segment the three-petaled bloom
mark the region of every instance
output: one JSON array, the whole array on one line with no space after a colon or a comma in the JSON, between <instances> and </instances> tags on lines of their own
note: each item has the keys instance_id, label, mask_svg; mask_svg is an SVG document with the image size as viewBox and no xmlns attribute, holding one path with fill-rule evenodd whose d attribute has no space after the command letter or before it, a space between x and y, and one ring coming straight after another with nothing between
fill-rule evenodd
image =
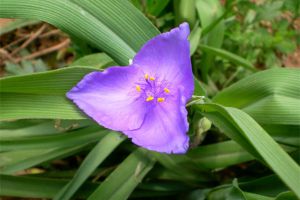
<instances>
[{"instance_id":1,"label":"three-petaled bloom","mask_svg":"<svg viewBox=\"0 0 300 200\"><path fill-rule=\"evenodd\" d=\"M188 150L189 144L187 114L185 105L193 93L194 85L190 58L189 43L188 39L189 31L189 27L187 23L183 23L178 28L174 28L169 32L161 34L148 41L135 56L132 63L128 66L124 67L111 67L102 72L93 72L87 75L73 88L67 93L67 97L73 101L81 110L101 125L112 130L120 131L132 139L132 142L147 149L167 153L184 153Z\"/></svg>"}]
</instances>

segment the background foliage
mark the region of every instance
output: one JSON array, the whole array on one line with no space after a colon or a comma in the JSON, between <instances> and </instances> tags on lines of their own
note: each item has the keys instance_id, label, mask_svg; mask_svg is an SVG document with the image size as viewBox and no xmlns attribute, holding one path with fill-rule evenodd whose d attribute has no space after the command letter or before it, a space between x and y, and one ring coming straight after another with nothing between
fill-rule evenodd
<instances>
[{"instance_id":1,"label":"background foliage","mask_svg":"<svg viewBox=\"0 0 300 200\"><path fill-rule=\"evenodd\" d=\"M28 26L36 26L45 21L62 30L62 41L57 49L68 46L65 51L58 51L54 56L38 58L30 53L29 43L38 38L42 43L41 34L48 28L45 23L21 45L13 44L5 45L5 39L0 53L4 55L3 70L4 77L0 81L0 184L0 195L27 198L74 199L185 199L190 200L213 199L260 199L265 200L300 199L300 170L299 166L300 128L300 70L294 67L300 66L295 56L299 50L300 3L296 0L287 1L279 0L242 1L166 0L125 1L113 0L51 0L37 1L1 0L0 18L21 18L1 29L0 34L5 38L17 28ZM151 152L133 145L119 133L104 129L89 119L65 98L65 93L87 73L114 65L126 65L144 43L156 35L176 26L186 20L192 29L190 37L192 62L196 88L193 100L188 104L190 128L189 132L192 142L190 151L185 155L168 155ZM61 57L71 54L71 61Z\"/></svg>"}]
</instances>

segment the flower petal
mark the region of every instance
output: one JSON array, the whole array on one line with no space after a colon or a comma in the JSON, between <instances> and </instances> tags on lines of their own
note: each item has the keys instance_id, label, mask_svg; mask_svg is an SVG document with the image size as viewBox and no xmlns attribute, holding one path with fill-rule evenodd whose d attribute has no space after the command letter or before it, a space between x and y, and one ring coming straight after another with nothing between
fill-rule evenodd
<instances>
[{"instance_id":1,"label":"flower petal","mask_svg":"<svg viewBox=\"0 0 300 200\"><path fill-rule=\"evenodd\" d=\"M185 108L184 99L180 98L181 95L175 95L172 99L168 98L168 100L164 102L159 103L147 113L145 117L144 122L139 129L123 132L130 138L132 138L132 142L147 149L159 152L170 153L175 153L177 154L184 153L188 150L189 144L189 138L186 132L188 131L187 112Z\"/></svg>"},{"instance_id":2,"label":"flower petal","mask_svg":"<svg viewBox=\"0 0 300 200\"><path fill-rule=\"evenodd\" d=\"M119 131L120 130L130 130L139 128L143 122L146 111L145 102L139 99L139 92L135 90L135 83L141 75L140 70L134 66L130 66L128 67L112 67L102 72L93 72L87 75L73 88L67 93L67 97L73 101L81 110L96 121L101 125L107 128Z\"/></svg>"},{"instance_id":3,"label":"flower petal","mask_svg":"<svg viewBox=\"0 0 300 200\"><path fill-rule=\"evenodd\" d=\"M194 86L191 63L190 56L190 47L188 39L189 31L189 26L187 23L183 23L177 28L172 29L170 32L164 33L157 36L147 42L136 55L132 62L142 68L145 74L158 75L162 78L178 86L179 87L183 87L183 94L185 98L185 102L190 99L192 95L194 90Z\"/></svg>"}]
</instances>

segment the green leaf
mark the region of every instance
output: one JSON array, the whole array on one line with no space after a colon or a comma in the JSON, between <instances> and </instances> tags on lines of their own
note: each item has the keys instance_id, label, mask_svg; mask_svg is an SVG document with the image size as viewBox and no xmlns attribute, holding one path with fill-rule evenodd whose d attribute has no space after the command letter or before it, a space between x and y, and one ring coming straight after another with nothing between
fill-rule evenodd
<instances>
[{"instance_id":1,"label":"green leaf","mask_svg":"<svg viewBox=\"0 0 300 200\"><path fill-rule=\"evenodd\" d=\"M75 154L85 149L86 149L89 144L90 143L84 143L86 144L76 145L78 146L50 149L44 150L46 151L36 149L34 152L30 151L31 153L32 154L29 153L27 158L21 157L18 158L21 160L17 160L14 158L13 162L1 167L1 174L12 174L19 171L29 168L44 162L55 159L62 158ZM1 157L7 158L7 154L3 152L0 156ZM17 153L21 156L23 154ZM16 152L18 151L14 151L14 153Z\"/></svg>"},{"instance_id":2,"label":"green leaf","mask_svg":"<svg viewBox=\"0 0 300 200\"><path fill-rule=\"evenodd\" d=\"M55 195L54 199L59 199L61 200L66 199L70 199L72 196L88 178L97 167L102 163L104 159L108 157L113 150L125 139L125 137L116 132L110 132L97 144L87 156L74 176L70 182L64 187Z\"/></svg>"},{"instance_id":3,"label":"green leaf","mask_svg":"<svg viewBox=\"0 0 300 200\"><path fill-rule=\"evenodd\" d=\"M107 130L104 130L97 125L95 126L91 126L73 131L70 131L65 133L48 135L44 136L38 136L21 138L17 138L1 140L0 143L1 148L0 151L15 151L31 149L46 149L66 147L71 146L75 146L86 142L97 141L102 135L107 133ZM98 132L102 130L102 132Z\"/></svg>"},{"instance_id":4,"label":"green leaf","mask_svg":"<svg viewBox=\"0 0 300 200\"><path fill-rule=\"evenodd\" d=\"M1 109L0 120L23 119L32 119L36 118L45 119L85 119L85 116L73 105L63 96L32 94L3 93L1 93L0 108Z\"/></svg>"},{"instance_id":5,"label":"green leaf","mask_svg":"<svg viewBox=\"0 0 300 200\"><path fill-rule=\"evenodd\" d=\"M9 148L16 147L16 149L23 149L10 152L5 152L0 154L0 161L1 173L8 174L16 172L36 165L50 160L68 156L83 150L84 149L89 148L89 144L99 140L107 134L108 130L101 130L98 126L92 127L92 126L87 128L78 130L73 133L69 132L68 135L63 135L45 136L38 139L31 139L33 138L24 139L28 142L15 142L12 140L10 145L4 142L4 148L8 149ZM41 144L37 143L41 140ZM74 135L74 139L72 136L72 133ZM33 148L33 150L28 148Z\"/></svg>"},{"instance_id":6,"label":"green leaf","mask_svg":"<svg viewBox=\"0 0 300 200\"><path fill-rule=\"evenodd\" d=\"M82 120L78 121L68 120L18 120L16 121L4 121L0 122L0 141L11 140L15 140L22 139L33 136L43 136L52 135L64 132L65 131L71 131L79 128L83 128L94 123L90 120Z\"/></svg>"},{"instance_id":7,"label":"green leaf","mask_svg":"<svg viewBox=\"0 0 300 200\"><path fill-rule=\"evenodd\" d=\"M276 191L276 182L264 182L264 184L256 185L255 186L254 182L258 183L258 181L254 181L251 184L242 182L240 183L237 182L237 179L234 179L232 185L227 185L229 184L224 185L216 186L218 187L212 189L206 194L207 198L208 199L217 200L221 199L228 200L270 200L285 199L296 200L297 198L292 192L288 191L283 187L279 190L274 193L272 190L272 186L274 186ZM261 186L259 193L256 193L250 192L246 188L246 190L241 187L246 184L250 190L254 188L255 189L256 189ZM267 177L269 181L274 180L272 175L272 178ZM279 196L275 197L270 197L277 195Z\"/></svg>"},{"instance_id":8,"label":"green leaf","mask_svg":"<svg viewBox=\"0 0 300 200\"><path fill-rule=\"evenodd\" d=\"M195 88L194 91L194 95L201 96L206 96L207 94L207 93L204 87L203 87L201 82L195 77L194 78L194 84Z\"/></svg>"},{"instance_id":9,"label":"green leaf","mask_svg":"<svg viewBox=\"0 0 300 200\"><path fill-rule=\"evenodd\" d=\"M0 107L1 111L0 116L0 120L15 119L37 118L56 119L82 119L86 118L65 96L66 92L76 85L84 75L95 70L94 68L80 67L69 67L65 68L46 72L32 74L28 75L3 78L0 81L0 96L1 94L0 103Z\"/></svg>"},{"instance_id":10,"label":"green leaf","mask_svg":"<svg viewBox=\"0 0 300 200\"><path fill-rule=\"evenodd\" d=\"M225 107L215 104L203 104L196 106L201 110L202 114L215 123L215 125L224 130L227 135L233 139L247 150L253 155L267 164L281 179L288 187L300 197L300 193L298 189L300 186L300 184L297 177L300 173L300 167L292 159L255 121L248 115L242 111L235 108Z\"/></svg>"},{"instance_id":11,"label":"green leaf","mask_svg":"<svg viewBox=\"0 0 300 200\"><path fill-rule=\"evenodd\" d=\"M255 158L250 154L238 144L231 140L228 141L220 142L213 144L200 146L196 148L190 150L187 155L193 162L195 164L200 168L215 169L226 168L226 167L238 164L249 161ZM296 148L290 148L287 146L282 146L283 149L288 152L294 152Z\"/></svg>"},{"instance_id":12,"label":"green leaf","mask_svg":"<svg viewBox=\"0 0 300 200\"><path fill-rule=\"evenodd\" d=\"M300 138L298 133L300 128L299 125L280 125L270 124L266 124L261 126L278 142L286 145L300 147Z\"/></svg>"},{"instance_id":13,"label":"green leaf","mask_svg":"<svg viewBox=\"0 0 300 200\"><path fill-rule=\"evenodd\" d=\"M21 19L17 19L13 21L3 25L2 26L0 30L0 36L11 31L25 26L32 25L39 23L41 21L35 20Z\"/></svg>"},{"instance_id":14,"label":"green leaf","mask_svg":"<svg viewBox=\"0 0 300 200\"><path fill-rule=\"evenodd\" d=\"M13 121L0 121L0 131L5 130L12 130L24 128L30 127L35 125L40 124L47 121L48 120L15 120ZM2 135L2 132L1 133Z\"/></svg>"},{"instance_id":15,"label":"green leaf","mask_svg":"<svg viewBox=\"0 0 300 200\"><path fill-rule=\"evenodd\" d=\"M202 167L198 167L193 161L184 155L169 155L157 153L153 153L153 154L159 163L172 173L174 173L173 177L174 176L180 176L180 181L185 181L189 183L193 183L206 182L211 180L211 177L208 176L210 176L206 171L204 172Z\"/></svg>"},{"instance_id":16,"label":"green leaf","mask_svg":"<svg viewBox=\"0 0 300 200\"><path fill-rule=\"evenodd\" d=\"M174 1L176 19L176 23L178 24L184 22L184 21L189 23L191 27L193 27L196 21L196 16L195 1L193 0L187 0L189 1L183 0L176 0L178 1Z\"/></svg>"},{"instance_id":17,"label":"green leaf","mask_svg":"<svg viewBox=\"0 0 300 200\"><path fill-rule=\"evenodd\" d=\"M208 27L214 27L209 29L211 30L202 37L203 44L214 47L218 48L222 46L224 35L224 31L225 27L224 24L224 20L220 20L219 18L224 15L223 14L223 10L219 0L212 0L208 1L202 0L196 0L195 3L198 15L200 19L201 25L201 29L206 31ZM208 76L209 68L213 67L214 55L205 52L201 60L202 60L201 69L203 81L207 83L208 81ZM215 21L219 21L216 25Z\"/></svg>"},{"instance_id":18,"label":"green leaf","mask_svg":"<svg viewBox=\"0 0 300 200\"><path fill-rule=\"evenodd\" d=\"M297 196L293 193L289 191L287 192L283 192L278 195L275 200L298 200Z\"/></svg>"},{"instance_id":19,"label":"green leaf","mask_svg":"<svg viewBox=\"0 0 300 200\"><path fill-rule=\"evenodd\" d=\"M0 17L5 18L21 18L42 20L54 25L65 32L89 43L104 51L117 62L124 65L128 63L128 59L132 58L142 45L147 41L159 33L159 31L128 1L108 0L97 1L95 0L86 1L70 0L47 0L43 1L35 0L22 1L14 0L1 0Z\"/></svg>"},{"instance_id":20,"label":"green leaf","mask_svg":"<svg viewBox=\"0 0 300 200\"><path fill-rule=\"evenodd\" d=\"M52 199L55 195L63 186L67 184L69 180L65 179L60 179L37 177L21 176L0 175L1 185L0 196L7 196L35 198L47 198ZM168 184L162 183L146 184L141 185L141 189L135 191L131 196L141 198L150 197L154 197L158 198L164 196L168 196L176 194L176 193L185 191L189 189L186 185L170 183ZM76 192L75 197L79 199L86 199L96 188L100 184L87 182Z\"/></svg>"},{"instance_id":21,"label":"green leaf","mask_svg":"<svg viewBox=\"0 0 300 200\"><path fill-rule=\"evenodd\" d=\"M189 37L190 45L190 55L193 55L196 51L200 41L201 35L201 28L197 26L198 22L191 32Z\"/></svg>"},{"instance_id":22,"label":"green leaf","mask_svg":"<svg viewBox=\"0 0 300 200\"><path fill-rule=\"evenodd\" d=\"M33 157L36 157L47 153L52 150L50 149L41 149L39 150L36 149L32 150L28 150L14 151L4 152L0 153L0 175L2 172L2 168L4 168L7 166L13 165L16 163L22 162L27 159L29 159Z\"/></svg>"},{"instance_id":23,"label":"green leaf","mask_svg":"<svg viewBox=\"0 0 300 200\"><path fill-rule=\"evenodd\" d=\"M149 0L151 1L147 1L147 7L146 5L147 11L148 12L152 15L157 16L161 13L168 4L171 1L169 0L158 0L160 1L153 0Z\"/></svg>"},{"instance_id":24,"label":"green leaf","mask_svg":"<svg viewBox=\"0 0 300 200\"><path fill-rule=\"evenodd\" d=\"M288 189L278 177L279 176L274 175L271 175L263 177L259 178L256 178L252 180L248 181L240 181L239 186L243 191L245 191L262 195L267 196L274 196L278 195L278 194L288 190Z\"/></svg>"},{"instance_id":25,"label":"green leaf","mask_svg":"<svg viewBox=\"0 0 300 200\"><path fill-rule=\"evenodd\" d=\"M232 53L225 50L200 44L199 46L201 50L205 51L206 52L214 55L219 56L232 62L239 66L241 66L252 71L257 71L253 65L248 61L241 57L237 55Z\"/></svg>"},{"instance_id":26,"label":"green leaf","mask_svg":"<svg viewBox=\"0 0 300 200\"><path fill-rule=\"evenodd\" d=\"M94 53L96 54L91 54L83 57L77 60L70 65L71 66L83 66L92 67L98 69L102 69L106 67L107 66L112 65L116 65L111 58L104 53Z\"/></svg>"},{"instance_id":27,"label":"green leaf","mask_svg":"<svg viewBox=\"0 0 300 200\"><path fill-rule=\"evenodd\" d=\"M249 200L272 200L273 198L261 195L258 194L245 192L241 190L236 179L234 179L233 182L232 186L227 197L228 200L234 199Z\"/></svg>"},{"instance_id":28,"label":"green leaf","mask_svg":"<svg viewBox=\"0 0 300 200\"><path fill-rule=\"evenodd\" d=\"M227 88L217 94L213 99L214 102L227 106L241 108L246 112L265 128L270 134L275 137L278 142L294 146L299 146L300 144L299 138L300 118L300 97L299 93L300 89L300 70L279 68L277 69L272 69L256 73L239 81Z\"/></svg>"},{"instance_id":29,"label":"green leaf","mask_svg":"<svg viewBox=\"0 0 300 200\"><path fill-rule=\"evenodd\" d=\"M295 125L299 126L300 116L300 97L299 93L300 89L300 71L295 69L287 69L280 68L276 69L272 69L256 73L232 85L216 95L213 99L214 102L227 106L241 108L249 114L261 124Z\"/></svg>"},{"instance_id":30,"label":"green leaf","mask_svg":"<svg viewBox=\"0 0 300 200\"><path fill-rule=\"evenodd\" d=\"M252 160L255 158L252 156L239 145L236 142L232 141L224 141L226 142L221 142L214 144L201 146L197 148L191 150L187 155L189 157L200 167L208 168L209 169L213 169L224 168L229 166Z\"/></svg>"},{"instance_id":31,"label":"green leaf","mask_svg":"<svg viewBox=\"0 0 300 200\"><path fill-rule=\"evenodd\" d=\"M88 199L91 200L97 199L114 200L118 200L127 199L136 186L140 183L143 178L152 168L155 162L154 158L150 155L152 154L142 149L138 149L131 154L113 171L111 175L104 180L104 181L94 192Z\"/></svg>"},{"instance_id":32,"label":"green leaf","mask_svg":"<svg viewBox=\"0 0 300 200\"><path fill-rule=\"evenodd\" d=\"M202 0L199 0L195 1L196 8L201 22L201 28L203 29L209 26L222 15L223 11L222 6L218 0L212 0L208 1ZM214 26L214 28L207 34L207 38L205 42L208 46L219 47L220 47L223 41L224 33L224 21L220 20L218 24Z\"/></svg>"},{"instance_id":33,"label":"green leaf","mask_svg":"<svg viewBox=\"0 0 300 200\"><path fill-rule=\"evenodd\" d=\"M1 185L0 195L3 196L27 197L32 198L52 198L67 182L67 180L59 179L40 178L19 176L0 175ZM78 193L78 197L85 198L94 190L97 184L85 184Z\"/></svg>"}]
</instances>

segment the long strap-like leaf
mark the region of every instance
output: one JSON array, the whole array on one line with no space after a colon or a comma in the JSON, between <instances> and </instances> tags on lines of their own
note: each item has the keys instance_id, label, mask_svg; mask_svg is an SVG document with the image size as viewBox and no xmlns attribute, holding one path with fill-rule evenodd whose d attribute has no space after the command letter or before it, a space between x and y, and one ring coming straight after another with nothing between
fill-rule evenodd
<instances>
[{"instance_id":1,"label":"long strap-like leaf","mask_svg":"<svg viewBox=\"0 0 300 200\"><path fill-rule=\"evenodd\" d=\"M198 107L206 117L213 121L219 128L223 129L226 134L237 142L252 154L266 163L297 196L300 197L300 181L299 183L300 168L292 158L275 142L259 124L248 115L244 112L240 110L235 108L225 107L215 104L201 104L203 105L198 105Z\"/></svg>"},{"instance_id":2,"label":"long strap-like leaf","mask_svg":"<svg viewBox=\"0 0 300 200\"><path fill-rule=\"evenodd\" d=\"M124 65L128 64L128 60L133 57L140 47L148 40L160 32L128 1L108 0L95 1L89 0L80 1L74 0L42 0L44 1L34 0L21 1L17 0L1 0L0 13L0 17L7 18L19 18L36 19L48 22L59 28L65 32L75 37L85 41L102 50L108 54L117 62Z\"/></svg>"}]
</instances>

